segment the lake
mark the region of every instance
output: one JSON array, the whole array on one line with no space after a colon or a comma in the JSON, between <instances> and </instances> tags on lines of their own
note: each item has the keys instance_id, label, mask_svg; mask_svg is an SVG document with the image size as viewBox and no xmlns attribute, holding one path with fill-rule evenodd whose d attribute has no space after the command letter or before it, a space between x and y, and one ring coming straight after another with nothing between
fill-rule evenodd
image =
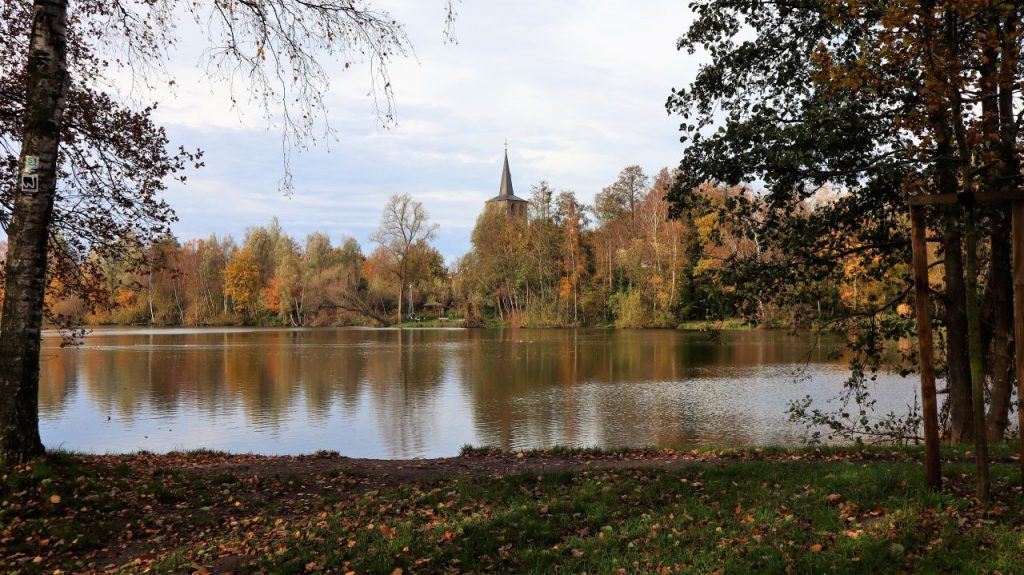
<instances>
[{"instance_id":1,"label":"lake","mask_svg":"<svg viewBox=\"0 0 1024 575\"><path fill-rule=\"evenodd\" d=\"M787 402L809 394L821 402L835 395L847 376L846 361L837 355L842 339L768 331L723 332L718 339L703 333L666 330L258 329L219 329L99 329L87 336L80 347L61 349L56 335L44 336L40 397L41 432L46 446L97 453L205 448L267 454L297 454L330 449L352 457L397 458L452 456L465 444L521 449L558 445L611 447L792 445L801 443L805 430L787 421ZM874 388L881 412L905 412L914 397L917 379L883 374Z\"/></svg>"}]
</instances>

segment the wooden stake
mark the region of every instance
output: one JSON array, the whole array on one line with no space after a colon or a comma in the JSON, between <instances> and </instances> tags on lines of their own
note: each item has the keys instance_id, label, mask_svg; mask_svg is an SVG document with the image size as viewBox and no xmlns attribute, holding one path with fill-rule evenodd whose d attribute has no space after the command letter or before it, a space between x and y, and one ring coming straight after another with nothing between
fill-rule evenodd
<instances>
[{"instance_id":1,"label":"wooden stake","mask_svg":"<svg viewBox=\"0 0 1024 575\"><path fill-rule=\"evenodd\" d=\"M1021 444L1021 454L1020 458L1022 477L1024 483L1024 199L1013 202L1012 209L1013 278L1013 284L1015 340L1015 354L1017 385L1017 391L1019 432Z\"/></svg>"},{"instance_id":2,"label":"wooden stake","mask_svg":"<svg viewBox=\"0 0 1024 575\"><path fill-rule=\"evenodd\" d=\"M966 274L969 353L972 385L972 396L977 475L976 495L983 502L988 503L990 486L988 460L988 450L985 423L985 397L984 350L982 346L982 340L978 291L978 279L979 269L977 248L976 211L974 204L966 205L967 221L965 233L966 253Z\"/></svg>"},{"instance_id":3,"label":"wooden stake","mask_svg":"<svg viewBox=\"0 0 1024 575\"><path fill-rule=\"evenodd\" d=\"M937 490L941 487L941 473L939 457L938 418L934 371L934 358L928 272L928 261L924 207L920 205L911 205L911 214L912 242L917 327L918 331L923 417L924 421L926 478L929 485Z\"/></svg>"}]
</instances>

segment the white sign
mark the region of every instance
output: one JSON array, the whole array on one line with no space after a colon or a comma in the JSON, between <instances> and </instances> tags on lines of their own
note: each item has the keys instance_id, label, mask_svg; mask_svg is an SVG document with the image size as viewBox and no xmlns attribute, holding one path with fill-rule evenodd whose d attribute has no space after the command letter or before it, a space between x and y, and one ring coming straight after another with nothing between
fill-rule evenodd
<instances>
[{"instance_id":1,"label":"white sign","mask_svg":"<svg viewBox=\"0 0 1024 575\"><path fill-rule=\"evenodd\" d=\"M24 195L35 195L38 190L38 183L37 176L22 173L21 178L21 190Z\"/></svg>"},{"instance_id":2,"label":"white sign","mask_svg":"<svg viewBox=\"0 0 1024 575\"><path fill-rule=\"evenodd\" d=\"M33 174L37 171L38 167L38 157L33 155L27 155L25 158L24 172L28 174Z\"/></svg>"}]
</instances>

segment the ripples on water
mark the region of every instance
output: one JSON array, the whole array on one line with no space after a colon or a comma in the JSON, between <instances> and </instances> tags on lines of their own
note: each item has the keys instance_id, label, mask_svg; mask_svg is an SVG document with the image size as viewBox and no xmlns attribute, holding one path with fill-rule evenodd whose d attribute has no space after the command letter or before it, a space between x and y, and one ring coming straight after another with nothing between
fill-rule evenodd
<instances>
[{"instance_id":1,"label":"ripples on water","mask_svg":"<svg viewBox=\"0 0 1024 575\"><path fill-rule=\"evenodd\" d=\"M820 402L836 394L847 375L844 359L831 357L841 341L758 331L727 333L717 342L700 333L659 330L380 330L358 329L283 330L235 329L96 330L80 348L61 349L56 337L44 339L40 397L41 429L46 445L95 452L205 448L272 454L293 454L325 449L356 457L406 458L455 455L463 444L524 448L552 446L752 445L800 443L804 430L786 421L787 402L810 394ZM875 390L880 412L904 412L914 396L914 380L882 375Z\"/></svg>"}]
</instances>

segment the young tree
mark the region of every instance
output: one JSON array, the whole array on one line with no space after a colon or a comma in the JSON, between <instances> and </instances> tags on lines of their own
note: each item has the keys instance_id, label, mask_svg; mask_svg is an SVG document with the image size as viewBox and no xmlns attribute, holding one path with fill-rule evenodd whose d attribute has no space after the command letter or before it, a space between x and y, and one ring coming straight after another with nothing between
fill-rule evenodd
<instances>
[{"instance_id":1,"label":"young tree","mask_svg":"<svg viewBox=\"0 0 1024 575\"><path fill-rule=\"evenodd\" d=\"M615 183L603 190L603 201L607 203L604 209L609 210L615 210L616 208L629 214L631 230L635 230L637 206L644 200L649 190L649 178L638 165L631 165L624 168L620 173Z\"/></svg>"},{"instance_id":2,"label":"young tree","mask_svg":"<svg viewBox=\"0 0 1024 575\"><path fill-rule=\"evenodd\" d=\"M553 209L554 191L547 180L541 180L539 183L531 187L530 197L529 216L530 221L543 220L551 220L553 213Z\"/></svg>"},{"instance_id":3,"label":"young tree","mask_svg":"<svg viewBox=\"0 0 1024 575\"><path fill-rule=\"evenodd\" d=\"M582 236L587 225L586 213L584 207L580 204L572 191L563 191L558 195L556 202L563 228L563 271L562 286L560 292L562 299L572 303L571 324L578 325L580 321L579 314L580 306L579 301L580 285L583 280L587 270Z\"/></svg>"},{"instance_id":4,"label":"young tree","mask_svg":"<svg viewBox=\"0 0 1024 575\"><path fill-rule=\"evenodd\" d=\"M430 223L428 215L421 203L413 200L409 194L396 194L391 196L384 210L379 229L370 237L388 254L390 271L398 279L398 322L402 320L403 301L406 285L410 279L410 266L413 247L420 241L428 242L435 237L438 226Z\"/></svg>"}]
</instances>

